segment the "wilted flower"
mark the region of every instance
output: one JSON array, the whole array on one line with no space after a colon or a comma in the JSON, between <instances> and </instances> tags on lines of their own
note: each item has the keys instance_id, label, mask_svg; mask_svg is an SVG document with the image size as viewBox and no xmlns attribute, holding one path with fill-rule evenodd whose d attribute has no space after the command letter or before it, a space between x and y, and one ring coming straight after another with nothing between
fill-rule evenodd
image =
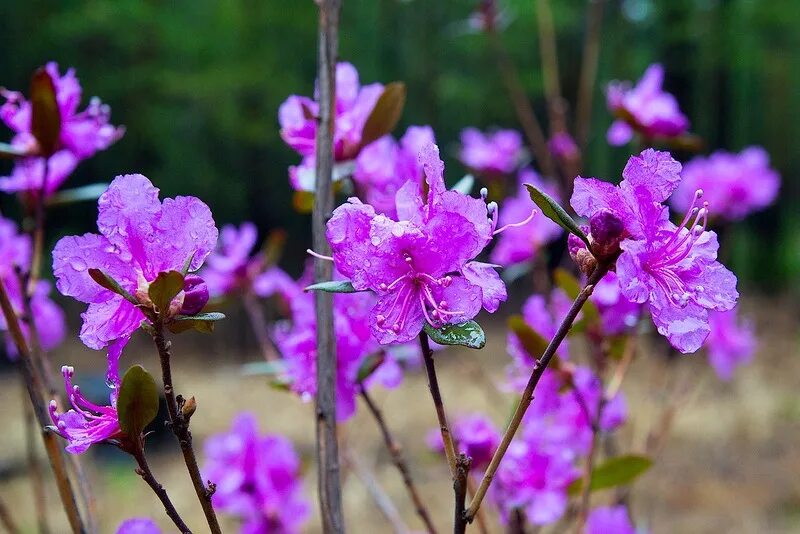
<instances>
[{"instance_id":1,"label":"wilted flower","mask_svg":"<svg viewBox=\"0 0 800 534\"><path fill-rule=\"evenodd\" d=\"M459 158L463 164L471 170L488 178L495 178L500 176L512 174L517 168L524 155L522 136L515 130L498 130L484 134L476 128L466 128L461 133L461 147Z\"/></svg>"},{"instance_id":2,"label":"wilted flower","mask_svg":"<svg viewBox=\"0 0 800 534\"><path fill-rule=\"evenodd\" d=\"M339 272L350 279L357 290L373 290L379 297L371 312L370 323L373 334L381 344L409 341L419 334L426 322L436 326L448 323L458 323L474 318L482 307L493 313L506 297L505 285L491 266L470 261L482 251L492 238L496 221L490 221L487 206L483 201L445 188L443 177L444 167L435 145L429 145L419 154L429 188L426 199L419 184L408 181L398 192L396 199L398 221L376 213L374 208L354 198L336 209L327 224L327 236L332 248L332 258Z\"/></svg>"},{"instance_id":3,"label":"wilted flower","mask_svg":"<svg viewBox=\"0 0 800 534\"><path fill-rule=\"evenodd\" d=\"M196 197L178 197L160 202L158 196L159 190L143 175L126 175L117 177L99 199L98 227L100 234L87 234L62 238L53 251L53 266L58 291L90 305L83 316L80 338L90 348L99 349L120 338L128 338L146 317L141 310L122 296L99 285L89 274L89 269L98 269L112 278L144 305L152 305L147 297L149 285L163 272L183 270L187 263L190 271L198 270L215 245L218 234L209 207ZM182 290L171 302L169 313L181 313L186 295Z\"/></svg>"},{"instance_id":4,"label":"wilted flower","mask_svg":"<svg viewBox=\"0 0 800 534\"><path fill-rule=\"evenodd\" d=\"M484 469L489 463L500 442L501 436L497 428L488 417L482 414L475 413L456 418L451 425L452 435L458 451L462 452L472 459L472 472ZM430 448L442 454L444 450L440 429L430 431L426 440Z\"/></svg>"},{"instance_id":5,"label":"wilted flower","mask_svg":"<svg viewBox=\"0 0 800 534\"><path fill-rule=\"evenodd\" d=\"M162 531L154 521L148 518L132 518L124 521L120 524L115 534L162 534Z\"/></svg>"},{"instance_id":6,"label":"wilted flower","mask_svg":"<svg viewBox=\"0 0 800 534\"><path fill-rule=\"evenodd\" d=\"M632 89L628 82L612 82L607 88L607 106L616 118L607 133L608 142L613 145L622 145L628 143L636 132L647 138L680 136L688 130L689 122L686 116L682 113L674 96L662 90L664 70L660 64L653 64L648 67L640 81Z\"/></svg>"},{"instance_id":7,"label":"wilted flower","mask_svg":"<svg viewBox=\"0 0 800 534\"><path fill-rule=\"evenodd\" d=\"M272 532L291 533L299 532L309 515L310 506L302 494L302 482L300 476L300 460L290 441L283 436L272 434L261 435L258 431L255 415L243 412L235 418L230 432L215 435L208 438L205 444L206 463L203 471L204 479L214 480L217 488L212 497L212 503L217 510L237 516L244 522L240 532L251 534Z\"/></svg>"},{"instance_id":8,"label":"wilted flower","mask_svg":"<svg viewBox=\"0 0 800 534\"><path fill-rule=\"evenodd\" d=\"M762 147L748 147L738 154L722 151L718 151L707 157L696 157L684 166L682 174L683 179L671 198L671 203L674 208L682 210L689 210L696 190L701 189L704 194L704 199L714 207L714 215L729 221L737 221L754 212L769 206L775 201L780 185L780 176L769 164L769 156Z\"/></svg>"},{"instance_id":9,"label":"wilted flower","mask_svg":"<svg viewBox=\"0 0 800 534\"><path fill-rule=\"evenodd\" d=\"M709 319L710 332L704 345L708 353L709 360L719 378L726 381L731 379L737 368L750 362L753 358L757 342L755 337L753 325L750 321L739 321L737 317L737 310L733 309L725 312L709 312Z\"/></svg>"},{"instance_id":10,"label":"wilted flower","mask_svg":"<svg viewBox=\"0 0 800 534\"><path fill-rule=\"evenodd\" d=\"M608 506L598 507L592 510L587 519L584 531L584 534L636 534L637 532L629 517L627 509L623 504L616 506Z\"/></svg>"},{"instance_id":11,"label":"wilted flower","mask_svg":"<svg viewBox=\"0 0 800 534\"><path fill-rule=\"evenodd\" d=\"M620 246L622 252L616 262L616 272L623 295L635 303L649 303L650 313L659 332L666 337L674 347L684 353L697 351L709 333L708 310L725 311L733 308L738 298L735 276L716 260L718 246L716 233L706 230L709 204L697 205L704 192L698 190L688 212L679 226L670 223L668 209L662 205L680 182L680 164L667 153L647 149L638 156L631 157L623 172L624 179L619 186L594 179L576 178L571 204L577 213L590 219L600 213L611 214L623 224Z\"/></svg>"}]
</instances>

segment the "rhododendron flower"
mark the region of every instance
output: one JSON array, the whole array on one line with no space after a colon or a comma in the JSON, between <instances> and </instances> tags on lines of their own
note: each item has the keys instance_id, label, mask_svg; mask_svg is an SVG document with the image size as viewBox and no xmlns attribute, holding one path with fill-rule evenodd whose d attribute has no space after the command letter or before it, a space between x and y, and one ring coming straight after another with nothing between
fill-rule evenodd
<instances>
[{"instance_id":1,"label":"rhododendron flower","mask_svg":"<svg viewBox=\"0 0 800 534\"><path fill-rule=\"evenodd\" d=\"M375 208L376 212L395 218L396 216L395 197L400 188L409 181L421 184L424 177L423 171L417 156L424 146L435 142L433 130L427 126L410 126L398 143L390 136L385 136L364 148L358 156L353 177L360 197Z\"/></svg>"},{"instance_id":2,"label":"rhododendron flower","mask_svg":"<svg viewBox=\"0 0 800 534\"><path fill-rule=\"evenodd\" d=\"M29 236L18 233L16 224L0 215L0 279L3 283L15 313L19 317L25 317L24 289L18 272L25 274L30 270L31 254L31 245ZM47 281L37 280L30 302L31 312L41 348L51 350L63 341L66 331L66 326L63 312L49 297L51 286ZM18 354L17 348L10 336L6 336L6 353L13 358ZM26 339L30 344L30 329L27 321L18 321ZM4 314L0 313L0 332L6 331L8 327Z\"/></svg>"},{"instance_id":3,"label":"rhododendron flower","mask_svg":"<svg viewBox=\"0 0 800 534\"><path fill-rule=\"evenodd\" d=\"M737 368L748 363L752 360L757 344L752 323L748 321L738 321L736 308L725 312L709 312L710 326L710 333L704 345L708 353L709 360L718 377L726 381L732 379L734 373Z\"/></svg>"},{"instance_id":4,"label":"rhododendron flower","mask_svg":"<svg viewBox=\"0 0 800 534\"><path fill-rule=\"evenodd\" d=\"M667 153L649 149L630 158L623 172L624 179L619 186L594 179L576 178L571 204L577 213L592 220L601 216L606 223L615 219L621 224L621 234L614 237L622 251L616 262L616 272L623 295L635 303L647 303L658 332L668 338L673 347L684 353L697 351L709 333L708 310L724 311L732 309L737 301L736 277L716 260L718 247L717 236L713 231L706 231L709 205L698 206L703 191L697 191L689 210L680 225L676 226L669 221L668 209L661 205L676 188L680 180L680 164Z\"/></svg>"},{"instance_id":5,"label":"rhododendron flower","mask_svg":"<svg viewBox=\"0 0 800 534\"><path fill-rule=\"evenodd\" d=\"M62 77L55 62L49 62L45 68L54 85L61 121L59 149L48 161L48 171L46 193L51 195L71 173L79 161L93 156L97 151L106 149L124 135L124 128L110 125L110 108L95 97L91 99L87 108L79 113L82 90L73 69L69 69ZM17 163L11 176L0 179L0 189L7 192L18 191L28 191L35 192L41 190L44 171L44 159L36 156L38 146L31 129L31 103L19 92L3 90L0 94L6 101L0 108L0 119L16 134L11 143L14 147L29 153L34 157L24 158Z\"/></svg>"},{"instance_id":6,"label":"rhododendron flower","mask_svg":"<svg viewBox=\"0 0 800 534\"><path fill-rule=\"evenodd\" d=\"M398 221L376 213L375 208L352 197L348 203L337 208L327 224L327 237L332 249L332 258L339 272L350 279L356 290L371 290L378 295L378 300L371 313L370 322L372 333L381 344L410 341L421 332L425 322L437 327L447 323L460 323L475 317L482 307L493 313L506 298L506 288L496 271L485 264L470 262L491 241L496 221L488 220L488 210L484 201L444 188L443 167L436 145L429 145L419 154L429 188L426 200L419 184L409 181L402 187L397 196Z\"/></svg>"},{"instance_id":7,"label":"rhododendron flower","mask_svg":"<svg viewBox=\"0 0 800 534\"><path fill-rule=\"evenodd\" d=\"M775 201L780 185L780 176L769 164L769 156L762 147L748 147L738 154L722 151L718 151L707 157L696 157L684 166L682 174L683 180L670 199L673 207L682 210L690 209L695 191L699 189L703 190L705 199L714 207L714 215L729 221L737 221L754 212L769 206Z\"/></svg>"},{"instance_id":8,"label":"rhododendron flower","mask_svg":"<svg viewBox=\"0 0 800 534\"><path fill-rule=\"evenodd\" d=\"M590 300L597 306L600 316L602 332L607 335L618 335L633 330L642 315L643 305L629 300L622 293L616 272L609 272L596 284Z\"/></svg>"},{"instance_id":9,"label":"rhododendron flower","mask_svg":"<svg viewBox=\"0 0 800 534\"><path fill-rule=\"evenodd\" d=\"M336 70L335 106L334 157L336 162L354 159L361 149L362 131L365 124L384 88L383 84L377 83L361 86L358 73L354 66L349 63L338 63ZM319 108L315 98L292 95L279 107L279 120L281 128L281 136L286 143L304 157L314 156L318 112Z\"/></svg>"},{"instance_id":10,"label":"rhododendron flower","mask_svg":"<svg viewBox=\"0 0 800 534\"><path fill-rule=\"evenodd\" d=\"M686 116L682 113L674 96L662 90L664 70L660 64L654 64L649 66L639 82L632 89L628 82L612 82L607 88L607 106L616 118L607 133L608 142L613 145L622 145L628 143L636 132L647 138L662 137L676 137L685 133L689 127L689 122Z\"/></svg>"},{"instance_id":11,"label":"rhododendron flower","mask_svg":"<svg viewBox=\"0 0 800 534\"><path fill-rule=\"evenodd\" d=\"M162 534L162 531L154 521L148 518L133 518L125 520L121 523L116 531L116 534Z\"/></svg>"},{"instance_id":12,"label":"rhododendron flower","mask_svg":"<svg viewBox=\"0 0 800 534\"><path fill-rule=\"evenodd\" d=\"M637 532L629 517L627 509L623 504L616 506L608 506L598 507L592 510L587 519L584 531L584 534L636 534ZM645 534L643 530L640 534Z\"/></svg>"},{"instance_id":13,"label":"rhododendron flower","mask_svg":"<svg viewBox=\"0 0 800 534\"><path fill-rule=\"evenodd\" d=\"M258 251L252 255L257 242L257 228L252 222L243 222L238 229L232 225L225 225L220 232L218 246L207 258L202 273L202 277L208 287L209 294L213 297L229 296L237 292L251 292L260 297L265 298L278 293L288 300L298 289L291 277L278 267L266 265L266 259L262 251Z\"/></svg>"},{"instance_id":14,"label":"rhododendron flower","mask_svg":"<svg viewBox=\"0 0 800 534\"><path fill-rule=\"evenodd\" d=\"M144 305L151 304L147 295L149 285L161 272L182 271L187 262L191 272L199 269L215 245L218 234L209 207L196 197L178 197L160 202L158 196L159 190L143 175L124 175L116 178L98 201L98 227L100 234L87 234L62 238L53 251L53 267L59 292L90 305L83 316L80 338L89 348L100 349L117 339L129 337L146 317L140 309L120 295L102 287L90 277L89 268L99 269L112 278ZM173 300L169 310L170 314L182 312L186 292L180 292Z\"/></svg>"},{"instance_id":15,"label":"rhododendron flower","mask_svg":"<svg viewBox=\"0 0 800 534\"><path fill-rule=\"evenodd\" d=\"M564 161L568 161L576 159L579 155L579 149L573 138L565 130L554 134L548 142L548 146L552 154L557 158Z\"/></svg>"},{"instance_id":16,"label":"rhododendron flower","mask_svg":"<svg viewBox=\"0 0 800 534\"><path fill-rule=\"evenodd\" d=\"M532 184L539 188L558 201L560 197L556 187L552 184L543 180L533 170L525 169L519 173L519 188L516 196L507 199L503 202L498 221L500 225L508 225L514 223L525 223L508 227L499 237L490 257L492 262L505 266L532 260L541 248L560 237L563 232L562 228L547 217L536 217L530 218L532 204L529 192L524 184Z\"/></svg>"},{"instance_id":17,"label":"rhododendron flower","mask_svg":"<svg viewBox=\"0 0 800 534\"><path fill-rule=\"evenodd\" d=\"M456 418L451 425L452 434L457 450L465 454L472 459L472 472L484 469L489 463L500 442L501 436L499 431L489 418L481 414L475 413ZM445 452L439 428L430 432L426 439L429 447L439 453Z\"/></svg>"},{"instance_id":18,"label":"rhododendron flower","mask_svg":"<svg viewBox=\"0 0 800 534\"><path fill-rule=\"evenodd\" d=\"M489 178L512 174L517 168L524 155L522 136L515 130L499 130L485 134L474 128L465 128L461 134L461 149L458 157L464 165L473 171Z\"/></svg>"},{"instance_id":19,"label":"rhododendron flower","mask_svg":"<svg viewBox=\"0 0 800 534\"><path fill-rule=\"evenodd\" d=\"M109 346L106 382L111 390L109 406L100 406L93 403L84 396L78 386L72 384L74 369L68 366L61 367L68 399L72 407L69 411L58 413L57 401L51 400L49 407L50 416L59 434L68 441L67 451L76 454L84 453L91 445L120 437L122 433L117 412L117 398L121 381L119 373L119 358L128 339L123 339L115 342Z\"/></svg>"},{"instance_id":20,"label":"rhododendron flower","mask_svg":"<svg viewBox=\"0 0 800 534\"><path fill-rule=\"evenodd\" d=\"M242 413L235 418L230 432L215 435L208 438L204 446L206 461L203 471L204 479L215 480L216 488L211 500L216 510L239 517L243 522L240 532L251 534L272 532L291 533L300 532L310 513L310 505L304 497L300 472L300 460L290 441L281 435L259 434L255 416L250 413Z\"/></svg>"}]
</instances>

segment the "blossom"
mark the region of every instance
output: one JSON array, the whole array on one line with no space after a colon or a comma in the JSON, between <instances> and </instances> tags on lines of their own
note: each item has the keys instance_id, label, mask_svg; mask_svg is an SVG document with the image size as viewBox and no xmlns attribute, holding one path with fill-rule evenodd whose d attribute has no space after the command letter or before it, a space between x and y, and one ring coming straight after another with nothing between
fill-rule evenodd
<instances>
[{"instance_id":1,"label":"blossom","mask_svg":"<svg viewBox=\"0 0 800 534\"><path fill-rule=\"evenodd\" d=\"M281 268L267 265L267 259L262 251L252 252L257 242L257 229L252 222L243 222L238 229L232 225L225 225L221 230L217 247L207 258L201 275L212 297L230 296L238 291L251 292L260 297L266 298L278 293L288 300L297 289L296 283Z\"/></svg>"},{"instance_id":2,"label":"blossom","mask_svg":"<svg viewBox=\"0 0 800 534\"><path fill-rule=\"evenodd\" d=\"M631 301L622 294L618 278L615 272L609 272L596 284L590 300L597 306L600 316L602 332L607 335L618 335L631 331L636 325L642 314L642 304Z\"/></svg>"},{"instance_id":3,"label":"blossom","mask_svg":"<svg viewBox=\"0 0 800 534\"><path fill-rule=\"evenodd\" d=\"M121 523L116 531L116 534L160 534L163 532L154 521L148 518L133 518L125 520Z\"/></svg>"},{"instance_id":4,"label":"blossom","mask_svg":"<svg viewBox=\"0 0 800 534\"><path fill-rule=\"evenodd\" d=\"M72 172L80 160L91 157L98 151L106 149L124 135L124 128L110 125L110 108L95 97L91 99L87 108L79 112L82 89L73 69L68 69L64 75L60 74L57 63L51 62L44 67L53 82L61 121L58 149L49 159L46 189L46 195L52 194ZM0 118L15 134L11 145L32 155L18 161L10 177L0 178L0 190L7 192L24 191L36 191L41 190L45 165L44 158L36 156L38 146L31 129L31 104L20 92L1 90L0 94L6 101L0 108Z\"/></svg>"},{"instance_id":5,"label":"blossom","mask_svg":"<svg viewBox=\"0 0 800 534\"><path fill-rule=\"evenodd\" d=\"M410 126L398 143L389 135L385 136L364 148L358 156L353 177L360 197L375 208L376 212L392 217L396 217L395 197L400 188L409 181L421 184L424 177L423 171L417 157L423 146L435 143L433 130L427 126Z\"/></svg>"},{"instance_id":6,"label":"blossom","mask_svg":"<svg viewBox=\"0 0 800 534\"><path fill-rule=\"evenodd\" d=\"M0 216L0 279L3 283L15 314L19 317L25 316L24 288L18 272L24 274L29 273L31 258L31 244L29 236L18 233L16 225L11 221ZM48 281L37 280L30 298L30 308L41 349L50 350L56 347L63 341L66 331L66 326L63 312L49 297L51 285ZM13 357L18 354L16 346L10 336L6 336L6 353ZM30 329L27 321L18 321L26 340L30 343ZM5 316L0 312L0 332L6 331L8 327Z\"/></svg>"},{"instance_id":7,"label":"blossom","mask_svg":"<svg viewBox=\"0 0 800 534\"><path fill-rule=\"evenodd\" d=\"M614 237L622 251L616 261L616 271L622 293L630 301L642 304L647 303L653 320L660 334L664 335L677 350L686 353L698 350L709 333L708 310L724 311L732 309L738 298L735 276L716 260L718 247L716 233L706 230L709 207L707 202L701 208L697 205L704 192L698 190L688 212L678 227L669 221L669 210L662 204L679 184L681 165L667 153L649 149L630 158L623 172L623 181L617 186L595 179L576 178L571 204L578 214L590 218L617 219L621 225L620 233Z\"/></svg>"},{"instance_id":8,"label":"blossom","mask_svg":"<svg viewBox=\"0 0 800 534\"><path fill-rule=\"evenodd\" d=\"M230 432L213 435L207 439L204 446L206 461L203 471L204 478L215 481L216 489L212 497L212 503L218 511L238 516L243 522L240 532L252 534L271 532L291 533L300 532L310 513L310 505L304 497L300 472L300 460L291 442L283 436L272 434L260 434L254 414L245 412L238 415L233 421Z\"/></svg>"},{"instance_id":9,"label":"blossom","mask_svg":"<svg viewBox=\"0 0 800 534\"><path fill-rule=\"evenodd\" d=\"M546 182L534 171L530 169L523 169L519 175L519 186L516 196L509 198L502 203L502 209L498 220L500 225L515 224L507 228L499 237L490 257L492 262L505 266L534 259L539 250L562 235L563 229L557 224L546 217L530 217L531 211L531 202L530 194L524 184L533 184L558 201L560 197L556 188L553 184Z\"/></svg>"},{"instance_id":10,"label":"blossom","mask_svg":"<svg viewBox=\"0 0 800 534\"><path fill-rule=\"evenodd\" d=\"M714 206L716 216L729 221L738 221L751 213L767 207L775 201L780 185L780 176L769 164L769 156L762 147L749 147L737 154L724 151L718 151L707 157L696 157L686 164L682 172L683 180L671 197L671 203L674 208L682 210L689 210L696 189L703 189L704 199Z\"/></svg>"},{"instance_id":11,"label":"blossom","mask_svg":"<svg viewBox=\"0 0 800 534\"><path fill-rule=\"evenodd\" d=\"M731 379L735 370L740 366L748 363L752 360L757 344L752 323L748 321L738 321L736 308L728 311L709 313L710 333L704 344L707 351L709 360L718 377L727 381Z\"/></svg>"},{"instance_id":12,"label":"blossom","mask_svg":"<svg viewBox=\"0 0 800 534\"><path fill-rule=\"evenodd\" d=\"M89 269L98 269L118 282L123 289L136 296L140 304L152 306L147 295L149 284L162 272L183 270L187 263L190 271L197 271L215 246L218 234L209 207L196 197L178 197L160 202L158 196L159 190L143 175L117 176L98 201L98 233L64 237L55 245L53 267L59 292L89 305L84 315L80 338L90 348L99 349L120 338L128 338L146 318L141 309L118 294L102 287L90 277ZM171 302L169 314L180 312L185 296L181 291Z\"/></svg>"},{"instance_id":13,"label":"blossom","mask_svg":"<svg viewBox=\"0 0 800 534\"><path fill-rule=\"evenodd\" d=\"M456 418L451 425L452 436L456 444L456 448L472 459L472 470L483 470L489 463L500 442L501 436L497 428L488 417L478 413L473 413ZM439 428L430 432L426 440L430 448L439 453L445 452Z\"/></svg>"},{"instance_id":14,"label":"blossom","mask_svg":"<svg viewBox=\"0 0 800 534\"><path fill-rule=\"evenodd\" d=\"M383 84L377 83L361 86L358 73L352 63L337 63L336 74L335 130L333 137L335 162L354 159L361 149L362 131L365 124L384 88ZM292 95L279 107L279 121L281 128L281 136L288 145L304 157L314 156L315 150L315 140L319 107L316 98Z\"/></svg>"},{"instance_id":15,"label":"blossom","mask_svg":"<svg viewBox=\"0 0 800 534\"><path fill-rule=\"evenodd\" d=\"M613 145L622 145L628 143L636 131L646 138L663 137L676 137L685 133L689 127L689 122L686 116L682 113L674 96L662 90L664 70L660 64L652 64L647 69L639 82L632 89L628 82L612 82L607 88L607 106L616 118L607 133L608 142Z\"/></svg>"},{"instance_id":16,"label":"blossom","mask_svg":"<svg viewBox=\"0 0 800 534\"><path fill-rule=\"evenodd\" d=\"M50 416L59 434L68 441L66 451L76 454L84 453L91 445L114 439L122 436L116 405L121 381L119 373L119 358L128 339L123 339L115 342L109 346L106 382L110 389L110 401L108 406L100 406L93 403L84 396L78 386L72 384L74 369L68 366L61 367L68 399L72 407L69 411L59 413L57 402L52 399L49 406Z\"/></svg>"},{"instance_id":17,"label":"blossom","mask_svg":"<svg viewBox=\"0 0 800 534\"><path fill-rule=\"evenodd\" d=\"M521 136L516 130L498 130L485 134L474 128L466 128L461 133L461 149L458 157L464 165L475 172L491 178L513 173L524 155L524 151Z\"/></svg>"},{"instance_id":18,"label":"blossom","mask_svg":"<svg viewBox=\"0 0 800 534\"><path fill-rule=\"evenodd\" d=\"M506 297L506 288L496 271L488 265L470 262L491 241L497 221L488 220L489 212L484 201L445 188L443 176L444 167L436 146L430 144L419 155L424 170L429 191L426 199L419 184L409 181L399 191L396 198L398 221L376 213L374 207L353 198L335 210L327 225L327 237L332 249L332 259L339 272L350 280L356 290L371 290L379 296L371 312L370 323L372 333L381 344L409 341L419 334L426 322L435 326L450 323L460 323L475 317L482 307L493 313Z\"/></svg>"},{"instance_id":19,"label":"blossom","mask_svg":"<svg viewBox=\"0 0 800 534\"><path fill-rule=\"evenodd\" d=\"M604 506L593 509L589 515L584 530L584 534L636 534L636 530L629 517L627 509L623 504L616 506Z\"/></svg>"},{"instance_id":20,"label":"blossom","mask_svg":"<svg viewBox=\"0 0 800 534\"><path fill-rule=\"evenodd\" d=\"M560 131L553 135L548 142L548 146L552 154L557 158L564 161L571 161L576 159L580 154L579 148L573 138L566 131Z\"/></svg>"}]
</instances>

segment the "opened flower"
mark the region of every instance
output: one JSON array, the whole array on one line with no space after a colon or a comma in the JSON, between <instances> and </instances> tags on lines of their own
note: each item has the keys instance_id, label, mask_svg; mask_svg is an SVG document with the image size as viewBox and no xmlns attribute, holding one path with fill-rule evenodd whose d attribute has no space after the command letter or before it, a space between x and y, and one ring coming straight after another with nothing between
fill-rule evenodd
<instances>
[{"instance_id":1,"label":"opened flower","mask_svg":"<svg viewBox=\"0 0 800 534\"><path fill-rule=\"evenodd\" d=\"M698 189L686 215L678 226L670 222L668 209L663 204L680 182L680 164L667 153L647 149L638 156L631 157L623 172L623 181L617 186L595 179L576 178L571 204L578 214L588 218L593 227L590 238L599 243L603 249L616 243L622 251L616 262L616 271L622 294L632 302L647 303L656 328L679 351L686 353L698 350L709 333L708 311L727 311L734 307L738 298L735 276L717 261L718 242L715 232L706 230L709 207L707 203L699 205L703 192Z\"/></svg>"},{"instance_id":2,"label":"opened flower","mask_svg":"<svg viewBox=\"0 0 800 534\"><path fill-rule=\"evenodd\" d=\"M750 362L754 355L757 343L752 322L739 320L736 309L722 312L711 312L709 316L710 333L704 345L708 354L708 358L718 377L723 380L731 380L737 368Z\"/></svg>"},{"instance_id":3,"label":"opened flower","mask_svg":"<svg viewBox=\"0 0 800 534\"><path fill-rule=\"evenodd\" d=\"M475 128L467 128L461 132L461 149L459 158L464 165L474 172L489 178L494 178L512 174L517 168L524 155L524 149L521 135L515 130L499 130L485 134Z\"/></svg>"},{"instance_id":4,"label":"opened flower","mask_svg":"<svg viewBox=\"0 0 800 534\"><path fill-rule=\"evenodd\" d=\"M460 323L476 317L482 306L493 313L506 298L506 287L492 266L472 261L492 239L496 222L489 219L489 210L483 201L445 188L443 176L444 167L435 145L427 145L419 155L429 189L426 198L419 183L407 182L396 196L397 220L376 213L375 208L354 198L336 209L327 225L327 238L332 248L332 259L340 273L351 280L355 290L373 290L379 298L371 313L370 324L373 334L381 344L409 341L419 334L426 322L437 327L447 323Z\"/></svg>"},{"instance_id":5,"label":"opened flower","mask_svg":"<svg viewBox=\"0 0 800 534\"><path fill-rule=\"evenodd\" d=\"M189 272L199 269L215 245L218 234L208 205L194 197L178 197L160 202L158 196L159 190L143 175L118 176L98 201L98 227L100 234L87 234L62 238L53 251L53 267L59 292L89 305L83 316L80 338L89 348L99 349L120 338L128 338L146 318L141 309L119 294L101 286L89 275L89 269L98 269L112 278L142 305L152 307L148 294L149 285L163 272L182 271L188 264ZM174 298L169 309L159 311L171 315L196 313L203 304L203 291L207 300L207 289L197 275L186 276L186 288ZM187 290L192 293L188 299Z\"/></svg>"},{"instance_id":6,"label":"opened flower","mask_svg":"<svg viewBox=\"0 0 800 534\"><path fill-rule=\"evenodd\" d=\"M623 505L616 506L604 506L593 509L589 515L584 530L584 534L635 534L638 532L645 534L646 531L638 531L630 520L627 508Z\"/></svg>"}]
</instances>

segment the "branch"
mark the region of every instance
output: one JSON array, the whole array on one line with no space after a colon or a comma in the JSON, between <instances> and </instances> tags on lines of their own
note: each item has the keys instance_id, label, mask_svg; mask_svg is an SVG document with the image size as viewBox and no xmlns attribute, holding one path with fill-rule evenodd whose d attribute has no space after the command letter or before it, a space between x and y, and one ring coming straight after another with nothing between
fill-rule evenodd
<instances>
[{"instance_id":1,"label":"branch","mask_svg":"<svg viewBox=\"0 0 800 534\"><path fill-rule=\"evenodd\" d=\"M165 507L166 513L177 527L182 534L191 534L191 530L186 525L176 510L163 486L157 481L151 471L141 446L138 451L132 453L139 467L136 471L151 488Z\"/></svg>"},{"instance_id":2,"label":"branch","mask_svg":"<svg viewBox=\"0 0 800 534\"><path fill-rule=\"evenodd\" d=\"M454 519L454 534L464 534L466 530L467 522L465 514L465 505L467 493L467 482L472 461L472 459L461 452L456 459L456 474L453 485L455 498Z\"/></svg>"},{"instance_id":3,"label":"branch","mask_svg":"<svg viewBox=\"0 0 800 534\"><path fill-rule=\"evenodd\" d=\"M448 463L452 479L455 480L457 473L457 463L454 443L449 427L438 383L432 352L427 334L421 330L419 337L420 344L425 365L429 388L434 404L438 420L445 453Z\"/></svg>"},{"instance_id":4,"label":"branch","mask_svg":"<svg viewBox=\"0 0 800 534\"><path fill-rule=\"evenodd\" d=\"M4 525L3 526L8 534L18 534L21 532L18 527L9 511L9 510L4 501L0 500L0 525Z\"/></svg>"},{"instance_id":5,"label":"branch","mask_svg":"<svg viewBox=\"0 0 800 534\"><path fill-rule=\"evenodd\" d=\"M252 292L248 291L243 295L243 304L251 324L252 329L255 335L263 356L266 361L277 361L281 359L279 352L269 334L268 329L267 322L260 303L256 297Z\"/></svg>"},{"instance_id":6,"label":"branch","mask_svg":"<svg viewBox=\"0 0 800 534\"><path fill-rule=\"evenodd\" d=\"M576 112L576 134L578 147L583 152L587 143L590 125L594 91L599 57L600 43L600 35L602 27L603 11L605 0L589 0L589 9L579 82Z\"/></svg>"},{"instance_id":7,"label":"branch","mask_svg":"<svg viewBox=\"0 0 800 534\"><path fill-rule=\"evenodd\" d=\"M551 134L561 131L566 131L566 124L564 118L566 105L561 94L557 53L557 46L551 8L548 0L536 0L536 11L545 93L549 117L549 130Z\"/></svg>"},{"instance_id":8,"label":"branch","mask_svg":"<svg viewBox=\"0 0 800 534\"><path fill-rule=\"evenodd\" d=\"M38 527L40 534L48 534L51 532L47 518L47 502L44 481L40 463L35 444L35 432L38 428L38 424L35 418L30 405L27 399L23 398L23 422L25 430L25 443L27 464L31 480Z\"/></svg>"}]
</instances>

